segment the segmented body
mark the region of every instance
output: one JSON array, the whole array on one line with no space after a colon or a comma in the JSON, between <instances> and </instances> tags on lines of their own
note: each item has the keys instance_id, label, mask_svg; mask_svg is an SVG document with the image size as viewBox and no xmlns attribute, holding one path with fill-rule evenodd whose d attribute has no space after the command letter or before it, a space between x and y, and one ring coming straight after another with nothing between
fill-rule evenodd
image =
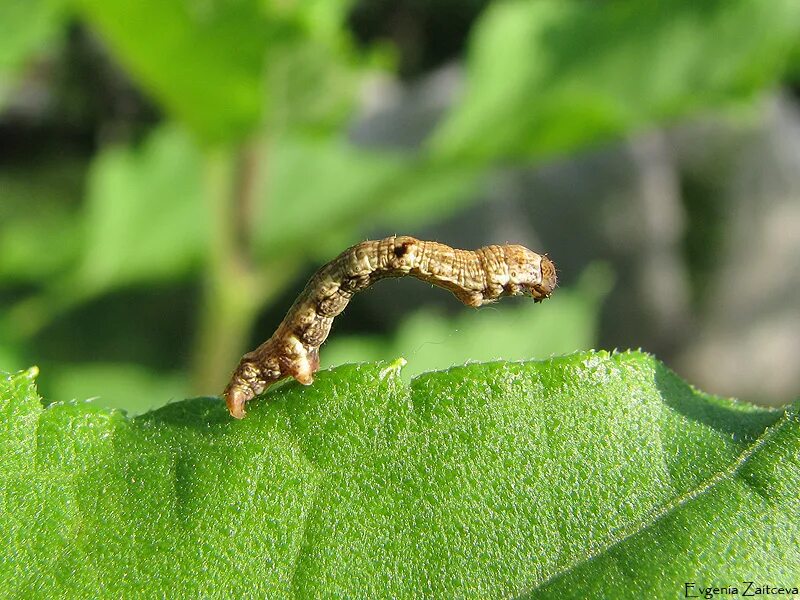
<instances>
[{"instance_id":1,"label":"segmented body","mask_svg":"<svg viewBox=\"0 0 800 600\"><path fill-rule=\"evenodd\" d=\"M518 245L491 245L472 251L456 249L441 243L419 240L409 236L393 236L380 240L362 242L348 249L320 269L310 280L273 335L256 349L244 355L224 392L225 399L232 416L243 418L245 403L274 383L290 375L305 386L313 382L313 373L319 369L319 348L328 336L334 318L343 311L354 294L381 279L409 275L449 290L464 304L474 307L493 302L504 296L526 294L539 301L550 296L557 283L555 267L550 259Z\"/></svg>"}]
</instances>

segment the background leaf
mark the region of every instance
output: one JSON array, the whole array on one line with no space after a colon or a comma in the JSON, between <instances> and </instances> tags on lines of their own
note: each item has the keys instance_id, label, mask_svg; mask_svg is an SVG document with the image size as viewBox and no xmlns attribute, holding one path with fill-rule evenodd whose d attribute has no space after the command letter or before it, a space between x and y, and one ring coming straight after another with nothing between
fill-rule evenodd
<instances>
[{"instance_id":1,"label":"background leaf","mask_svg":"<svg viewBox=\"0 0 800 600\"><path fill-rule=\"evenodd\" d=\"M260 159L265 162L264 189L253 220L253 233L258 254L266 258L282 258L299 250L317 259L329 260L360 235L360 231L369 226L375 227L382 223L402 224L417 227L447 214L475 199L470 190L479 175L476 170L453 165L435 164L425 159L394 151L371 151L359 148L340 138L305 136L283 136L263 150Z\"/></svg>"},{"instance_id":2,"label":"background leaf","mask_svg":"<svg viewBox=\"0 0 800 600\"><path fill-rule=\"evenodd\" d=\"M683 553L635 554L637 584L656 595L677 595L683 589L663 573L663 559L690 578L696 548L701 547L708 578L725 576L730 547L716 537L744 524L753 537L737 536L737 566L776 578L798 563L796 490L800 425L796 412L763 409L697 393L651 357L641 354L580 353L542 362L475 364L415 378L410 387L379 365L347 366L321 373L312 387L286 384L252 406L247 420L232 421L218 398L180 402L135 419L85 403L40 407L30 372L0 380L2 503L0 507L0 541L7 550L0 564L1 585L5 595L142 595L312 597L318 595L416 597L421 596L510 595L538 589L562 596L570 583L553 578L570 575L592 592L615 580L615 553L673 522L668 543Z\"/></svg>"},{"instance_id":3,"label":"background leaf","mask_svg":"<svg viewBox=\"0 0 800 600\"><path fill-rule=\"evenodd\" d=\"M186 397L188 387L185 375L178 373L160 374L137 364L99 362L97 363L75 363L62 366L49 373L47 380L48 388L56 390L58 395L49 397L60 401L91 402L93 405L111 409L122 409L130 415L137 415L162 406L166 403Z\"/></svg>"},{"instance_id":4,"label":"background leaf","mask_svg":"<svg viewBox=\"0 0 800 600\"><path fill-rule=\"evenodd\" d=\"M16 84L18 72L28 59L56 37L61 20L61 2L57 0L8 0L0 4L0 107L3 104L12 88Z\"/></svg>"},{"instance_id":5,"label":"background leaf","mask_svg":"<svg viewBox=\"0 0 800 600\"><path fill-rule=\"evenodd\" d=\"M435 151L449 157L459 157L482 161L494 158L534 156L568 152L591 142L697 109L719 105L748 96L777 79L786 68L800 29L800 5L792 0L765 3L758 0L715 0L698 5L690 0L648 4L619 2L606 3L517 0L493 4L483 16L473 37L468 64L469 73L465 97L431 140Z\"/></svg>"},{"instance_id":6,"label":"background leaf","mask_svg":"<svg viewBox=\"0 0 800 600\"><path fill-rule=\"evenodd\" d=\"M206 139L218 140L243 134L259 121L263 104L261 78L267 41L277 33L270 30L255 1L233 2L214 1L199 3L180 0L151 1L132 4L119 0L77 0L76 5L103 37L123 64L159 102ZM143 30L149 31L147 36L140 35Z\"/></svg>"},{"instance_id":7,"label":"background leaf","mask_svg":"<svg viewBox=\"0 0 800 600\"><path fill-rule=\"evenodd\" d=\"M75 0L79 10L102 35L118 58L136 79L170 112L206 141L223 141L246 138L264 119L274 131L288 125L319 125L343 118L353 95L355 70L345 31L341 27L346 3L333 2L323 10L317 1L276 5L250 0L235 2L215 0L200 3L187 0L169 0L131 4L121 1ZM323 95L316 86L325 86ZM148 36L139 35L146 29Z\"/></svg>"},{"instance_id":8,"label":"background leaf","mask_svg":"<svg viewBox=\"0 0 800 600\"><path fill-rule=\"evenodd\" d=\"M34 168L7 167L0 170L0 277L6 281L23 282L29 283L59 276L70 269L74 269L81 250L81 222L76 207L80 202L82 190L82 164L68 160L46 160L36 164Z\"/></svg>"},{"instance_id":9,"label":"background leaf","mask_svg":"<svg viewBox=\"0 0 800 600\"><path fill-rule=\"evenodd\" d=\"M109 148L99 155L93 165L90 175L85 218L85 247L82 262L76 275L85 292L106 290L114 286L183 275L192 267L200 264L205 255L209 224L202 186L203 156L180 127L164 127L153 133L140 148Z\"/></svg>"}]
</instances>

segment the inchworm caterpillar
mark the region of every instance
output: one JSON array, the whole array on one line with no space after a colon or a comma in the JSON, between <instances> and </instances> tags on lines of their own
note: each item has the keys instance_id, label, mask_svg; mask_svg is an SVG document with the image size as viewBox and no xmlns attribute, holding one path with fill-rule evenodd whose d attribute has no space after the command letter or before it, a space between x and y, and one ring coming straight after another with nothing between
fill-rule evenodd
<instances>
[{"instance_id":1,"label":"inchworm caterpillar","mask_svg":"<svg viewBox=\"0 0 800 600\"><path fill-rule=\"evenodd\" d=\"M538 302L550 296L557 283L555 266L547 256L535 253L520 245L491 245L472 251L456 249L440 243L420 240L407 236L392 236L381 240L362 242L348 249L315 273L272 336L255 350L244 355L224 392L226 403L232 417L243 418L245 403L279 380L291 376L304 385L310 385L319 366L319 348L328 336L334 317L342 312L353 295L381 279L409 275L451 291L464 304L475 307L494 302L503 296L528 295Z\"/></svg>"}]
</instances>

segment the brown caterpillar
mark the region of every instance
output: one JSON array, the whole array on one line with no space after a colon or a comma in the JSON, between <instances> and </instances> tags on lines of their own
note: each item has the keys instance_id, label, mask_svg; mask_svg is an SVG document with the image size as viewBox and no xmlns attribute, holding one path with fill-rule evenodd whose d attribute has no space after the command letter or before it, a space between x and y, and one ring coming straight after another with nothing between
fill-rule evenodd
<instances>
[{"instance_id":1,"label":"brown caterpillar","mask_svg":"<svg viewBox=\"0 0 800 600\"><path fill-rule=\"evenodd\" d=\"M420 240L407 236L392 236L381 240L362 242L348 249L317 271L308 283L272 336L255 350L243 356L224 392L227 407L233 417L243 418L245 403L279 380L291 376L304 385L310 385L319 366L319 348L328 336L334 317L342 312L353 295L381 279L409 275L451 291L464 304L475 307L494 302L503 296L528 295L538 302L550 296L557 283L555 266L547 256L535 253L520 245L491 245L472 251L456 249L440 243Z\"/></svg>"}]
</instances>

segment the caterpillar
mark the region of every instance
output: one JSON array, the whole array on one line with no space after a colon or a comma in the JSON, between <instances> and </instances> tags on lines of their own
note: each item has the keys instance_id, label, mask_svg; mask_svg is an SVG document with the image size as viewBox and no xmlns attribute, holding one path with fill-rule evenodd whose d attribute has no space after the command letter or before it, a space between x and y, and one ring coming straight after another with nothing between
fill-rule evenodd
<instances>
[{"instance_id":1,"label":"caterpillar","mask_svg":"<svg viewBox=\"0 0 800 600\"><path fill-rule=\"evenodd\" d=\"M245 403L263 392L272 384L288 376L307 386L313 382L313 374L319 369L319 349L328 336L334 318L343 311L354 294L381 279L409 275L450 291L465 305L476 308L495 301L504 296L527 295L539 302L550 296L557 284L555 265L546 255L540 255L520 245L489 245L473 251L456 249L441 243L419 240L409 236L391 236L381 240L361 242L349 248L317 271L310 280L272 336L257 348L242 357L223 394L231 416L243 419Z\"/></svg>"}]
</instances>

